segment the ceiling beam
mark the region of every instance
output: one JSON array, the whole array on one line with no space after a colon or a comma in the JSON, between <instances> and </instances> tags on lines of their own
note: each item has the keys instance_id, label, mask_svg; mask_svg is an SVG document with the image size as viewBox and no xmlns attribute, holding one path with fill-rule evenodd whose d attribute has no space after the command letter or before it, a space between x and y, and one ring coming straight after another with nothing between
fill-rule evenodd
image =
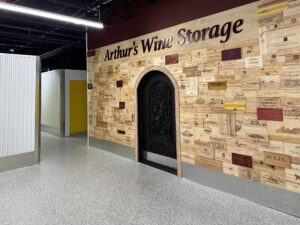
<instances>
[{"instance_id":1,"label":"ceiling beam","mask_svg":"<svg viewBox=\"0 0 300 225\"><path fill-rule=\"evenodd\" d=\"M88 8L80 6L75 4L64 2L57 0L46 0L46 1L60 4L66 6L68 6L74 8L79 9L83 11L90 11L99 12L100 9L101 11L101 6L99 10L98 6L97 8ZM102 12L99 13L101 13L108 16L119 19L124 20L130 20L132 17L130 15L126 16L120 16L106 10ZM111 7L110 8L111 10Z\"/></svg>"},{"instance_id":2,"label":"ceiling beam","mask_svg":"<svg viewBox=\"0 0 300 225\"><path fill-rule=\"evenodd\" d=\"M26 26L32 25L37 26L43 26L47 27L56 31L60 29L56 29L59 25L59 23L51 21L52 22L44 22L43 20L31 19L25 16L15 17L17 16L7 15L4 18L1 14L0 17L2 21L1 23L6 22L11 22L13 21L21 23L23 26L26 22L27 25ZM85 31L85 28L83 27L79 27L75 25L71 25L67 27L64 27L64 30L69 31L79 32L81 33ZM54 28L51 28L52 27Z\"/></svg>"},{"instance_id":3,"label":"ceiling beam","mask_svg":"<svg viewBox=\"0 0 300 225\"><path fill-rule=\"evenodd\" d=\"M8 45L15 45L24 46L29 43L27 42L29 41L25 40L11 39L3 37L0 37L0 43ZM49 51L50 50L56 46L58 45L52 45L50 46L47 42L47 45L39 43L40 44L36 44L34 45L30 44L29 46L36 48L47 50Z\"/></svg>"},{"instance_id":4,"label":"ceiling beam","mask_svg":"<svg viewBox=\"0 0 300 225\"><path fill-rule=\"evenodd\" d=\"M72 46L68 45L68 46L61 47L54 50L46 53L42 55L41 54L41 58L42 60L47 59L54 56L67 52L74 50L74 46ZM77 47L77 49L84 49L84 47Z\"/></svg>"},{"instance_id":5,"label":"ceiling beam","mask_svg":"<svg viewBox=\"0 0 300 225\"><path fill-rule=\"evenodd\" d=\"M47 51L47 49L36 48L35 46L27 46L23 45L11 44L6 44L6 43L4 44L0 43L0 46L2 46L2 48L5 47L7 47L7 49L12 49L10 48L17 49L33 49L35 50L44 52ZM49 48L48 50L49 51Z\"/></svg>"},{"instance_id":6,"label":"ceiling beam","mask_svg":"<svg viewBox=\"0 0 300 225\"><path fill-rule=\"evenodd\" d=\"M77 9L84 10L88 10L88 8L74 4L66 2L64 2L57 0L46 0L46 1L62 5L70 7Z\"/></svg>"},{"instance_id":7,"label":"ceiling beam","mask_svg":"<svg viewBox=\"0 0 300 225\"><path fill-rule=\"evenodd\" d=\"M78 40L78 39L85 40L85 38L83 35L82 37L73 35L65 34L52 31L48 31L40 30L28 27L23 27L8 25L4 24L0 24L0 27L11 29L21 30L26 31L31 33L32 32L41 33L51 35L57 36L70 38Z\"/></svg>"},{"instance_id":8,"label":"ceiling beam","mask_svg":"<svg viewBox=\"0 0 300 225\"><path fill-rule=\"evenodd\" d=\"M56 44L62 45L66 45L81 46L85 44L82 42L75 42L67 40L49 38L45 39L46 38L40 39L41 38L36 36L24 34L12 32L8 32L1 30L0 31L0 36L3 36L13 38L21 38L25 39L29 41L29 43L39 42L44 42ZM33 39L31 38L36 38L33 42Z\"/></svg>"},{"instance_id":9,"label":"ceiling beam","mask_svg":"<svg viewBox=\"0 0 300 225\"><path fill-rule=\"evenodd\" d=\"M12 53L16 54L20 54L35 55L40 55L44 53L45 52L34 49L14 49L13 53L10 49L5 48L0 45L0 48L1 52L8 53L12 54Z\"/></svg>"}]
</instances>

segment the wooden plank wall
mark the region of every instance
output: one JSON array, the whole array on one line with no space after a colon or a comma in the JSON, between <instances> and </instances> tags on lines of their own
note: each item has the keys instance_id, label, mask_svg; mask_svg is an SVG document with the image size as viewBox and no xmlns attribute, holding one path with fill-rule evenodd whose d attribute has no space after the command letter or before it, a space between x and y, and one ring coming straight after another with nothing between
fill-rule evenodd
<instances>
[{"instance_id":1,"label":"wooden plank wall","mask_svg":"<svg viewBox=\"0 0 300 225\"><path fill-rule=\"evenodd\" d=\"M135 125L135 83L142 71L152 66L160 66L170 71L177 81L180 89L180 110L181 158L183 162L194 164L264 184L300 193L300 52L300 1L265 0L177 26L113 45L98 49L88 58L89 68L89 82L93 84L93 89L89 91L89 135L102 139L134 147L135 139L134 133ZM171 36L176 40L178 31L182 26L193 30L227 21L234 21L240 18L244 20L243 32L231 36L229 41L223 44L216 40L208 40L183 46L174 45L169 49L113 60L104 61L107 51L122 47L130 47L134 43L140 47L140 41L146 38L157 36L161 38Z\"/></svg>"}]
</instances>

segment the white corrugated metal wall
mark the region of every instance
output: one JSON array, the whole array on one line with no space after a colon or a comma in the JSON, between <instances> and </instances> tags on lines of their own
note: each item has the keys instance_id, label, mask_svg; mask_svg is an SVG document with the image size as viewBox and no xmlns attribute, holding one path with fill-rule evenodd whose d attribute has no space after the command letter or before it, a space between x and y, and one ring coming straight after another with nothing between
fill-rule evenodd
<instances>
[{"instance_id":1,"label":"white corrugated metal wall","mask_svg":"<svg viewBox=\"0 0 300 225\"><path fill-rule=\"evenodd\" d=\"M35 151L35 133L36 95L37 65L37 57L31 56L4 54L0 54L0 157L10 156Z\"/></svg>"},{"instance_id":2,"label":"white corrugated metal wall","mask_svg":"<svg viewBox=\"0 0 300 225\"><path fill-rule=\"evenodd\" d=\"M61 70L53 70L55 71L46 72L42 73L41 84L42 88L41 89L41 99L42 97L41 106L42 104L41 111L41 124L53 127L60 129L61 127L61 92L61 84L63 76L63 71Z\"/></svg>"}]
</instances>

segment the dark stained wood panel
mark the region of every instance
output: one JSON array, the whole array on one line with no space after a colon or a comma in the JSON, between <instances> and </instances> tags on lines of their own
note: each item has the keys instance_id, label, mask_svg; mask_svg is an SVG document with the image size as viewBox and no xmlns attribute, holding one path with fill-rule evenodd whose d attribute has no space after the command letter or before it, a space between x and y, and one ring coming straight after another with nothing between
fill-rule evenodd
<instances>
[{"instance_id":1,"label":"dark stained wood panel","mask_svg":"<svg viewBox=\"0 0 300 225\"><path fill-rule=\"evenodd\" d=\"M233 164L245 167L252 168L252 157L250 156L243 155L235 153L232 153L232 162Z\"/></svg>"},{"instance_id":2,"label":"dark stained wood panel","mask_svg":"<svg viewBox=\"0 0 300 225\"><path fill-rule=\"evenodd\" d=\"M116 82L116 86L119 88L123 87L123 81L121 80L117 81Z\"/></svg>"},{"instance_id":3,"label":"dark stained wood panel","mask_svg":"<svg viewBox=\"0 0 300 225\"><path fill-rule=\"evenodd\" d=\"M125 102L119 102L119 109L125 109Z\"/></svg>"},{"instance_id":4,"label":"dark stained wood panel","mask_svg":"<svg viewBox=\"0 0 300 225\"><path fill-rule=\"evenodd\" d=\"M123 130L117 130L117 133L120 134L125 135L127 133Z\"/></svg>"},{"instance_id":5,"label":"dark stained wood panel","mask_svg":"<svg viewBox=\"0 0 300 225\"><path fill-rule=\"evenodd\" d=\"M180 61L179 60L178 54L172 54L174 55L169 55L165 56L165 64L167 65L176 64Z\"/></svg>"},{"instance_id":6,"label":"dark stained wood panel","mask_svg":"<svg viewBox=\"0 0 300 225\"><path fill-rule=\"evenodd\" d=\"M223 50L222 53L222 61L234 60L241 59L242 57L241 52L241 48L236 48L234 49Z\"/></svg>"}]
</instances>

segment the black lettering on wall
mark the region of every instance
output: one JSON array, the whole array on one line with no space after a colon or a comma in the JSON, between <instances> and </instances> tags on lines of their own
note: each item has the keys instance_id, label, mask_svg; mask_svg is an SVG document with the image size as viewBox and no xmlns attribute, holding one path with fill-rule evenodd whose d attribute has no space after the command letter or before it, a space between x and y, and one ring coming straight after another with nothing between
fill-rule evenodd
<instances>
[{"instance_id":1,"label":"black lettering on wall","mask_svg":"<svg viewBox=\"0 0 300 225\"><path fill-rule=\"evenodd\" d=\"M186 35L186 44L190 44L191 42L191 37L192 31L191 30L187 30Z\"/></svg>"},{"instance_id":2,"label":"black lettering on wall","mask_svg":"<svg viewBox=\"0 0 300 225\"><path fill-rule=\"evenodd\" d=\"M236 21L233 26L233 32L235 33L239 33L243 31L243 29L241 28L240 27L243 25L244 21L243 19L240 19ZM239 28L241 29L237 29Z\"/></svg>"},{"instance_id":3,"label":"black lettering on wall","mask_svg":"<svg viewBox=\"0 0 300 225\"><path fill-rule=\"evenodd\" d=\"M137 47L135 40L133 43L133 47L132 47L134 52L133 54L135 57L138 53L138 45Z\"/></svg>"},{"instance_id":4,"label":"black lettering on wall","mask_svg":"<svg viewBox=\"0 0 300 225\"><path fill-rule=\"evenodd\" d=\"M231 22L228 22L224 24L221 29L221 36L226 38L222 40L220 40L220 43L226 43L230 38L231 34L231 30L232 24Z\"/></svg>"},{"instance_id":5,"label":"black lettering on wall","mask_svg":"<svg viewBox=\"0 0 300 225\"><path fill-rule=\"evenodd\" d=\"M152 48L154 40L158 38L156 37L152 37L150 42L150 39L142 40L142 45L143 53L150 52Z\"/></svg>"},{"instance_id":6,"label":"black lettering on wall","mask_svg":"<svg viewBox=\"0 0 300 225\"><path fill-rule=\"evenodd\" d=\"M185 36L183 35L186 30L187 29L182 28L184 29L180 29L177 34L177 35L179 39L179 41L177 41L178 46L183 46L181 45L185 44L186 40L185 41Z\"/></svg>"},{"instance_id":7,"label":"black lettering on wall","mask_svg":"<svg viewBox=\"0 0 300 225\"><path fill-rule=\"evenodd\" d=\"M192 36L192 38L193 42L198 42L200 40L201 36L201 32L198 30L194 32Z\"/></svg>"},{"instance_id":8,"label":"black lettering on wall","mask_svg":"<svg viewBox=\"0 0 300 225\"><path fill-rule=\"evenodd\" d=\"M107 61L111 60L110 54L109 50L107 50L105 56L105 60L103 61Z\"/></svg>"},{"instance_id":9,"label":"black lettering on wall","mask_svg":"<svg viewBox=\"0 0 300 225\"><path fill-rule=\"evenodd\" d=\"M220 31L220 26L219 25L215 25L210 29L209 33L209 37L210 39L217 38L219 37Z\"/></svg>"},{"instance_id":10,"label":"black lettering on wall","mask_svg":"<svg viewBox=\"0 0 300 225\"><path fill-rule=\"evenodd\" d=\"M209 32L210 28L210 27L206 28L205 28L201 30L202 36L202 41L205 41L207 32Z\"/></svg>"},{"instance_id":11,"label":"black lettering on wall","mask_svg":"<svg viewBox=\"0 0 300 225\"><path fill-rule=\"evenodd\" d=\"M185 44L196 43L200 41L205 41L208 39L219 39L219 43L226 43L231 37L232 33L237 34L243 32L243 27L244 21L243 19L239 19L234 22L227 22L222 25L218 24L211 27L202 28L197 30L194 30L182 28L178 30L177 35L178 38L177 43L178 46L181 46ZM153 51L159 51L172 48L173 37L159 39L158 36L153 37L141 40L140 45L141 43L143 53L149 53ZM105 56L104 61L108 61L113 59L117 59L129 57L133 54L134 56L138 55L139 51L139 44L138 46L134 40L131 47L127 48L122 48L121 46L117 46L114 50L107 50Z\"/></svg>"}]
</instances>

